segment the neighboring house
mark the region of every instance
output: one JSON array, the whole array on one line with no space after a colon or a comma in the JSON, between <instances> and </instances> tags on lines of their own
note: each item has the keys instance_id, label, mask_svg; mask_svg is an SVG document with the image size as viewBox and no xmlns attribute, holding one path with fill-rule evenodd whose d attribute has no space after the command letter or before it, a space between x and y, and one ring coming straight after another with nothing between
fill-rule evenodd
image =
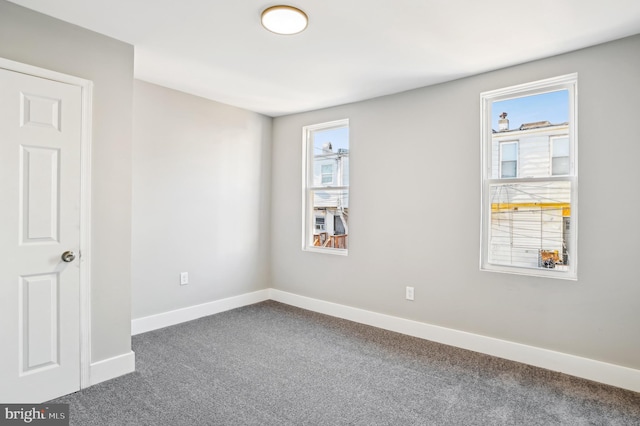
<instances>
[{"instance_id":1,"label":"neighboring house","mask_svg":"<svg viewBox=\"0 0 640 426\"><path fill-rule=\"evenodd\" d=\"M323 144L321 153L314 155L313 173L313 187L326 187L327 191L316 191L313 204L314 208L314 246L327 246L347 249L348 221L348 209L349 205L348 190L343 189L349 185L349 149L339 149L335 153L330 142Z\"/></svg>"},{"instance_id":2,"label":"neighboring house","mask_svg":"<svg viewBox=\"0 0 640 426\"><path fill-rule=\"evenodd\" d=\"M568 245L568 236L570 231L571 191L567 182L551 180L527 185L513 181L491 188L491 222L490 261L500 264L528 267L566 268L571 258L571 249ZM569 174L569 123L555 124L545 121L525 124L514 130L509 129L506 114L502 114L498 131L494 130L492 138L492 170L498 171L500 179L534 178L560 176Z\"/></svg>"}]
</instances>

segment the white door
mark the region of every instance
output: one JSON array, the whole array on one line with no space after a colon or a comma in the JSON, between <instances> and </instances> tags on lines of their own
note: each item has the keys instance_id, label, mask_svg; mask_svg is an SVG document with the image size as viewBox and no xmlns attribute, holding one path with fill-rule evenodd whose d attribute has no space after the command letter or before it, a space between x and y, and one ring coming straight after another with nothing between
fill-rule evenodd
<instances>
[{"instance_id":1,"label":"white door","mask_svg":"<svg viewBox=\"0 0 640 426\"><path fill-rule=\"evenodd\" d=\"M10 71L0 68L0 241L0 403L39 403L80 389L79 295L80 263L78 258L80 230L80 152L82 128L82 96L81 87Z\"/></svg>"}]
</instances>

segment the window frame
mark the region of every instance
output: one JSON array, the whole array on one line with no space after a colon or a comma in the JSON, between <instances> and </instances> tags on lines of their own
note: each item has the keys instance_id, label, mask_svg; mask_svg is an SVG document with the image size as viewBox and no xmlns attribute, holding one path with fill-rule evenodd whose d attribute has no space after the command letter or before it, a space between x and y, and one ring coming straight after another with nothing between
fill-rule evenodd
<instances>
[{"instance_id":1,"label":"window frame","mask_svg":"<svg viewBox=\"0 0 640 426\"><path fill-rule=\"evenodd\" d=\"M578 262L578 118L577 110L578 100L578 73L573 73L556 77L484 92L480 93L481 145L481 180L480 270L484 271L571 280L577 280ZM491 194L491 186L496 184L553 182L551 181L570 181L570 215L571 233L568 241L571 248L571 259L566 270L546 269L538 267L528 267L490 263L489 259L492 211ZM567 89L569 100L569 122L568 126L569 150L569 175L552 175L551 165L548 177L529 177L501 178L501 161L499 161L497 178L492 177L493 132L492 123L492 106L494 102L552 92Z\"/></svg>"},{"instance_id":2,"label":"window frame","mask_svg":"<svg viewBox=\"0 0 640 426\"><path fill-rule=\"evenodd\" d=\"M345 127L349 130L349 118L304 126L302 130L302 250L306 251L344 256L348 256L348 244L346 249L329 247L322 247L314 246L312 241L315 228L315 216L313 208L313 194L317 191L329 190L332 191L346 191L350 194L350 185L336 186L333 185L334 179L331 184L322 184L322 174L321 172L320 186L313 186L313 141L312 134L317 131L335 129ZM351 150L351 144L349 140L349 155ZM325 230L326 228L326 217L325 219Z\"/></svg>"}]
</instances>

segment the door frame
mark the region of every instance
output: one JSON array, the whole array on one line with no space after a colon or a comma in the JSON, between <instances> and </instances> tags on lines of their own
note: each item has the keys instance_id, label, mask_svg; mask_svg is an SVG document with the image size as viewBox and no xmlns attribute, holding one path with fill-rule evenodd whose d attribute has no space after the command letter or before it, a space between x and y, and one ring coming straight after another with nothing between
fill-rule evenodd
<instances>
[{"instance_id":1,"label":"door frame","mask_svg":"<svg viewBox=\"0 0 640 426\"><path fill-rule=\"evenodd\" d=\"M91 347L91 193L91 180L92 112L93 82L89 80L14 61L0 57L0 68L37 77L77 86L81 89L82 115L81 119L80 176L80 242L79 258L80 280L79 293L80 310L79 314L80 354L80 388L82 389L90 386Z\"/></svg>"}]
</instances>

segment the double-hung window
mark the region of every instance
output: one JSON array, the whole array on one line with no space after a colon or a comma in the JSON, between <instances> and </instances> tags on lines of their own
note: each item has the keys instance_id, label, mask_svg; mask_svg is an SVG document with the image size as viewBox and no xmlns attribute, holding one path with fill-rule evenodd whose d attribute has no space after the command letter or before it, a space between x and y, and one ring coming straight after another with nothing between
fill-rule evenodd
<instances>
[{"instance_id":1,"label":"double-hung window","mask_svg":"<svg viewBox=\"0 0 640 426\"><path fill-rule=\"evenodd\" d=\"M482 155L481 270L570 279L577 278L577 81L577 74L573 74L481 93Z\"/></svg>"},{"instance_id":2,"label":"double-hung window","mask_svg":"<svg viewBox=\"0 0 640 426\"><path fill-rule=\"evenodd\" d=\"M321 167L321 181L322 185L329 185L333 183L333 164L322 164Z\"/></svg>"},{"instance_id":3,"label":"double-hung window","mask_svg":"<svg viewBox=\"0 0 640 426\"><path fill-rule=\"evenodd\" d=\"M345 255L348 253L349 235L349 120L346 119L303 127L303 231L303 250Z\"/></svg>"}]
</instances>

